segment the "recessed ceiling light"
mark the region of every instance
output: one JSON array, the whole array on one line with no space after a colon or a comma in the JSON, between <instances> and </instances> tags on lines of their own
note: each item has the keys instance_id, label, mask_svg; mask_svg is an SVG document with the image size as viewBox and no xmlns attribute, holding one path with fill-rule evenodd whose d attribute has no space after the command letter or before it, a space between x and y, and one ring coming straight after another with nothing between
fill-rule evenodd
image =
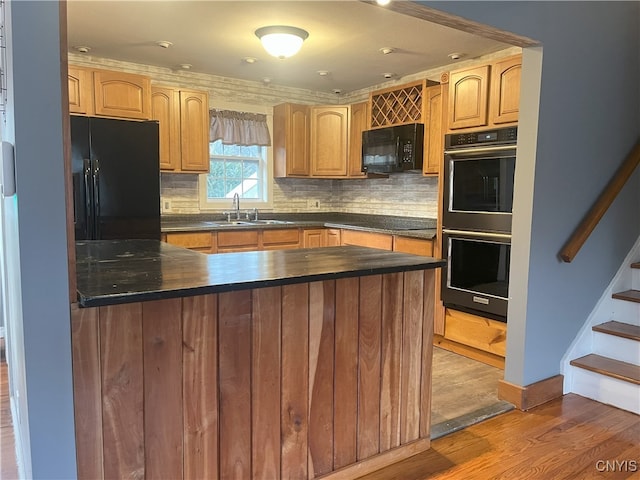
<instances>
[{"instance_id":1,"label":"recessed ceiling light","mask_svg":"<svg viewBox=\"0 0 640 480\"><path fill-rule=\"evenodd\" d=\"M393 78L395 75L396 74L389 72L385 72L387 73L383 73L382 76L387 79Z\"/></svg>"},{"instance_id":2,"label":"recessed ceiling light","mask_svg":"<svg viewBox=\"0 0 640 480\"><path fill-rule=\"evenodd\" d=\"M254 57L245 57L241 60L245 63L249 64L253 64L257 62L257 59Z\"/></svg>"},{"instance_id":3,"label":"recessed ceiling light","mask_svg":"<svg viewBox=\"0 0 640 480\"><path fill-rule=\"evenodd\" d=\"M376 0L376 1L378 5L383 6L387 5L392 1L390 0Z\"/></svg>"},{"instance_id":4,"label":"recessed ceiling light","mask_svg":"<svg viewBox=\"0 0 640 480\"><path fill-rule=\"evenodd\" d=\"M157 45L163 48L167 49L173 45L173 43L169 41L164 41L157 41L156 44Z\"/></svg>"},{"instance_id":5,"label":"recessed ceiling light","mask_svg":"<svg viewBox=\"0 0 640 480\"><path fill-rule=\"evenodd\" d=\"M88 53L91 49L91 47L85 46L77 46L73 47L77 52L82 53Z\"/></svg>"},{"instance_id":6,"label":"recessed ceiling light","mask_svg":"<svg viewBox=\"0 0 640 480\"><path fill-rule=\"evenodd\" d=\"M262 79L263 83L263 84L268 85L270 84L272 80L268 77L265 77Z\"/></svg>"},{"instance_id":7,"label":"recessed ceiling light","mask_svg":"<svg viewBox=\"0 0 640 480\"><path fill-rule=\"evenodd\" d=\"M334 94L338 94L338 95L342 93L342 90L337 88L332 90Z\"/></svg>"},{"instance_id":8,"label":"recessed ceiling light","mask_svg":"<svg viewBox=\"0 0 640 480\"><path fill-rule=\"evenodd\" d=\"M462 53L452 53L448 54L448 57L453 60L457 60L463 57L465 55Z\"/></svg>"},{"instance_id":9,"label":"recessed ceiling light","mask_svg":"<svg viewBox=\"0 0 640 480\"><path fill-rule=\"evenodd\" d=\"M390 47L382 47L384 48L380 48L379 50L382 54L387 55L392 53L396 50L394 48Z\"/></svg>"},{"instance_id":10,"label":"recessed ceiling light","mask_svg":"<svg viewBox=\"0 0 640 480\"><path fill-rule=\"evenodd\" d=\"M186 70L190 70L192 68L192 64L185 63L180 65L180 68Z\"/></svg>"},{"instance_id":11,"label":"recessed ceiling light","mask_svg":"<svg viewBox=\"0 0 640 480\"><path fill-rule=\"evenodd\" d=\"M325 70L320 70L316 73L320 76L328 76L330 72Z\"/></svg>"}]
</instances>

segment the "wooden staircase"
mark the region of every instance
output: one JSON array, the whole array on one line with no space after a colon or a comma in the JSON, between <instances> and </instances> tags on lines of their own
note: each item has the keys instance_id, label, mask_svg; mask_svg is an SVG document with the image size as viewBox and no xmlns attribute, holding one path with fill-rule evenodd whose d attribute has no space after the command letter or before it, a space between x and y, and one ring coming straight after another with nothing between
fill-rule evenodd
<instances>
[{"instance_id":1,"label":"wooden staircase","mask_svg":"<svg viewBox=\"0 0 640 480\"><path fill-rule=\"evenodd\" d=\"M630 265L633 270L632 289L612 294L612 298L620 302L629 302L639 305L622 310L628 318L623 321L609 321L592 327L593 334L592 343L594 352L570 361L570 365L578 368L574 372L573 389L574 393L636 413L640 415L640 262L635 262Z\"/></svg>"}]
</instances>

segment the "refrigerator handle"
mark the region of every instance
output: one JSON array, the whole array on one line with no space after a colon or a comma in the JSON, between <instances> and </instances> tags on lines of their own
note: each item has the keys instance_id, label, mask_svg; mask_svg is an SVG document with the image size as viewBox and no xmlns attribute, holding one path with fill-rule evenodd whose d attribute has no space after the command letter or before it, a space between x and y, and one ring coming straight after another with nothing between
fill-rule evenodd
<instances>
[{"instance_id":1,"label":"refrigerator handle","mask_svg":"<svg viewBox=\"0 0 640 480\"><path fill-rule=\"evenodd\" d=\"M92 238L89 236L93 231L93 212L91 200L91 164L90 159L84 157L83 162L84 193L84 203L85 201L84 216L85 226L87 238Z\"/></svg>"},{"instance_id":2,"label":"refrigerator handle","mask_svg":"<svg viewBox=\"0 0 640 480\"><path fill-rule=\"evenodd\" d=\"M100 195L99 182L100 164L98 159L94 159L93 166L93 176L92 174L93 181L94 203L95 212L94 213L94 233L95 231L94 239L100 239L100 224L99 220L100 214Z\"/></svg>"}]
</instances>

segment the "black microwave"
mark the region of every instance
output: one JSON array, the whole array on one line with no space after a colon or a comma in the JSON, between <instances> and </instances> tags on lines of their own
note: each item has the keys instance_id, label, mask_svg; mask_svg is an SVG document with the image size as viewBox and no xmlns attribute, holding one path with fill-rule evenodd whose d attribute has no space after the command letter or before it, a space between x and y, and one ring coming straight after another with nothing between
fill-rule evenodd
<instances>
[{"instance_id":1,"label":"black microwave","mask_svg":"<svg viewBox=\"0 0 640 480\"><path fill-rule=\"evenodd\" d=\"M387 173L413 171L422 171L423 161L424 124L420 123L413 123L364 131L362 135L362 171L366 173Z\"/></svg>"}]
</instances>

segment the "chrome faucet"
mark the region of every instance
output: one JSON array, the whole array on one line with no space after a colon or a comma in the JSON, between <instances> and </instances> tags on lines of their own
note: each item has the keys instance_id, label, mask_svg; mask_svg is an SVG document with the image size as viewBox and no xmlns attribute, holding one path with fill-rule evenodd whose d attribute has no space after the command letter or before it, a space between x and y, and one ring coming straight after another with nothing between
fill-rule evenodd
<instances>
[{"instance_id":1,"label":"chrome faucet","mask_svg":"<svg viewBox=\"0 0 640 480\"><path fill-rule=\"evenodd\" d=\"M235 211L236 215L236 219L239 220L240 218L240 198L238 193L234 193L232 207Z\"/></svg>"}]
</instances>

